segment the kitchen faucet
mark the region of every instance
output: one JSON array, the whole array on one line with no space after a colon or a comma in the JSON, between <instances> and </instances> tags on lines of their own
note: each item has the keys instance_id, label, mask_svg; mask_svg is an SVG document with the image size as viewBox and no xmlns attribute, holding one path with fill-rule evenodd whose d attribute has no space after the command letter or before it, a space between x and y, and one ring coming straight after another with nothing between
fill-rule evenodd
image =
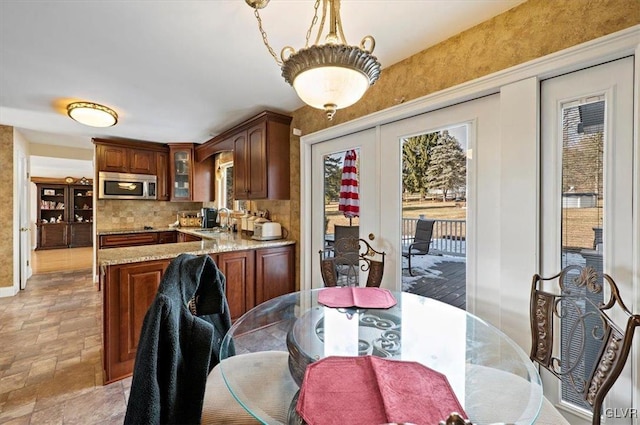
<instances>
[{"instance_id":1,"label":"kitchen faucet","mask_svg":"<svg viewBox=\"0 0 640 425\"><path fill-rule=\"evenodd\" d=\"M220 218L220 227L221 227L223 231L230 230L230 219L231 219L230 215L231 213L229 209L225 207L222 207L218 209L218 215ZM226 213L226 224L223 225L223 219L221 214L224 210Z\"/></svg>"}]
</instances>

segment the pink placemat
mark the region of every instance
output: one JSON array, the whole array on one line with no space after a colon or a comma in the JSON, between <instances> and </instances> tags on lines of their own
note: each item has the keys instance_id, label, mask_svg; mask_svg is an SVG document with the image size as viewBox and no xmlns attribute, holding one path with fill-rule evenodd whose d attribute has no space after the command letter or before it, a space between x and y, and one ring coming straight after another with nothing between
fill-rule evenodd
<instances>
[{"instance_id":1,"label":"pink placemat","mask_svg":"<svg viewBox=\"0 0 640 425\"><path fill-rule=\"evenodd\" d=\"M424 366L416 362L390 360L371 356L353 357L331 356L311 364L307 367L296 408L298 413L308 425L331 425L335 424L364 425L407 422L419 425L434 425L447 418L452 412L459 412L463 417L467 416L452 389L445 375Z\"/></svg>"},{"instance_id":2,"label":"pink placemat","mask_svg":"<svg viewBox=\"0 0 640 425\"><path fill-rule=\"evenodd\" d=\"M332 287L326 288L319 292L318 297L318 303L322 304L329 307L344 308L352 307L367 308L389 308L398 303L392 293L388 290L383 288L365 287Z\"/></svg>"}]
</instances>

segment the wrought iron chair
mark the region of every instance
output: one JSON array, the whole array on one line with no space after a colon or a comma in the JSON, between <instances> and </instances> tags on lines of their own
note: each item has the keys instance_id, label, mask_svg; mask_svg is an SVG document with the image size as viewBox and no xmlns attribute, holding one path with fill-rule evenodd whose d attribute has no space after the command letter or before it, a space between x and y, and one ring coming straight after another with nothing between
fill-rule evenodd
<instances>
[{"instance_id":1,"label":"wrought iron chair","mask_svg":"<svg viewBox=\"0 0 640 425\"><path fill-rule=\"evenodd\" d=\"M416 228L413 241L408 247L403 247L402 256L407 258L408 264L409 274L413 276L411 261L413 255L427 255L429 252L435 220L433 219L419 219L416 224Z\"/></svg>"},{"instance_id":2,"label":"wrought iron chair","mask_svg":"<svg viewBox=\"0 0 640 425\"><path fill-rule=\"evenodd\" d=\"M473 425L471 421L464 419L459 413L455 412L452 412L446 420L439 421L439 425Z\"/></svg>"},{"instance_id":3,"label":"wrought iron chair","mask_svg":"<svg viewBox=\"0 0 640 425\"><path fill-rule=\"evenodd\" d=\"M535 273L532 280L530 306L530 321L532 337L531 359L568 384L578 398L584 400L584 407L593 411L592 424L597 425L601 424L601 413L603 400L621 372L630 351L635 330L640 326L640 315L631 313L622 301L617 285L609 275L598 273L593 267L569 266L556 275L546 278ZM568 423L546 399L540 416L550 416L558 415L562 422L549 419L549 423ZM554 352L554 338L558 329L564 336L563 345L577 348L570 350L562 350L559 354ZM626 319L626 325L621 329L611 318L612 309L615 305ZM610 298L605 299L603 289L606 281Z\"/></svg>"},{"instance_id":4,"label":"wrought iron chair","mask_svg":"<svg viewBox=\"0 0 640 425\"><path fill-rule=\"evenodd\" d=\"M367 287L379 287L381 283L384 269L385 252L374 250L366 240L357 238L342 238L336 240L332 249L319 250L321 275L325 286L359 286L359 279L360 271L368 272L366 284Z\"/></svg>"}]
</instances>

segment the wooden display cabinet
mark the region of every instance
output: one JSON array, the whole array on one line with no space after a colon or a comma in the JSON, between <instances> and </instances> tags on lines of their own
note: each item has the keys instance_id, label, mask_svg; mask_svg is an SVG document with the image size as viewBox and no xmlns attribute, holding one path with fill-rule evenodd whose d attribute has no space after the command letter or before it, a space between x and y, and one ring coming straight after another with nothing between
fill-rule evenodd
<instances>
[{"instance_id":1,"label":"wooden display cabinet","mask_svg":"<svg viewBox=\"0 0 640 425\"><path fill-rule=\"evenodd\" d=\"M74 247L91 246L93 242L93 190L92 185L71 185L41 182L46 179L33 178L32 181L36 182L38 194L37 221L37 249L48 249Z\"/></svg>"}]
</instances>

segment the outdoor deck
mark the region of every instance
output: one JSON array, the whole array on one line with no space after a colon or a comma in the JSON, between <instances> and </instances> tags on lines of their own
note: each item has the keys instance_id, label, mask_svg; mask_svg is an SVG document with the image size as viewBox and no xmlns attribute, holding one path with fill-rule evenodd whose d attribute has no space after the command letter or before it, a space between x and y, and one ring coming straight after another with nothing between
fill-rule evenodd
<instances>
[{"instance_id":1,"label":"outdoor deck","mask_svg":"<svg viewBox=\"0 0 640 425\"><path fill-rule=\"evenodd\" d=\"M460 258L444 256L427 255L423 257L415 257L412 261L413 265L414 277L410 276L407 268L403 268L403 290L426 297L433 298L462 309L466 309L466 272L465 267L466 263Z\"/></svg>"}]
</instances>

